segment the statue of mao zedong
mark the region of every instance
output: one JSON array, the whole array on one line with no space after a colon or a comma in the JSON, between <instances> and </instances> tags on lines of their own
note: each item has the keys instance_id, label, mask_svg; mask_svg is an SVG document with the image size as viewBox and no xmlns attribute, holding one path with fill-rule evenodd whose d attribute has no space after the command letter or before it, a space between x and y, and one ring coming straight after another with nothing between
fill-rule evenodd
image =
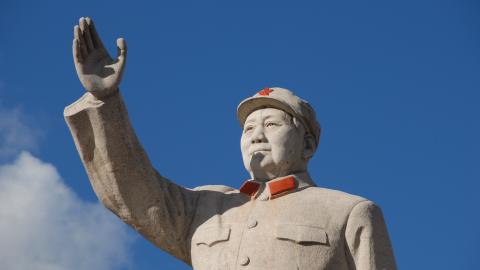
<instances>
[{"instance_id":1,"label":"statue of mao zedong","mask_svg":"<svg viewBox=\"0 0 480 270\"><path fill-rule=\"evenodd\" d=\"M121 219L158 247L198 270L215 270L242 269L261 270L322 269L339 270L396 269L393 252L381 210L373 202L361 197L316 186L307 172L308 161L313 155L319 142L320 130L313 108L290 91L282 88L266 88L240 103L236 112L243 131L241 137L241 149L244 166L252 177L239 188L217 185L202 186L191 189L178 185L155 170L137 138L129 120L124 102L118 89L126 63L127 49L124 39L117 39L118 57L113 60L103 45L90 18L81 18L78 26L74 27L73 56L76 70L80 80L87 92L77 101L65 108L64 115L93 188L100 201Z\"/></svg>"}]
</instances>

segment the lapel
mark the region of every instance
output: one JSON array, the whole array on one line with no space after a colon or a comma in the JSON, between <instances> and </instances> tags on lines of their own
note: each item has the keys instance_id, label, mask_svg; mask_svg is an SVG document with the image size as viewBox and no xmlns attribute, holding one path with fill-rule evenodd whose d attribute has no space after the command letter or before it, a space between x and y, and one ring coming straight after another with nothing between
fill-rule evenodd
<instances>
[{"instance_id":1,"label":"lapel","mask_svg":"<svg viewBox=\"0 0 480 270\"><path fill-rule=\"evenodd\" d=\"M259 181L255 180L248 180L243 183L239 190L242 193L253 198L257 197L259 192L264 185L267 190L268 194L270 200L274 199L298 190L311 186L315 186L315 185L309 176L307 172L302 173L290 175L273 179L266 182Z\"/></svg>"}]
</instances>

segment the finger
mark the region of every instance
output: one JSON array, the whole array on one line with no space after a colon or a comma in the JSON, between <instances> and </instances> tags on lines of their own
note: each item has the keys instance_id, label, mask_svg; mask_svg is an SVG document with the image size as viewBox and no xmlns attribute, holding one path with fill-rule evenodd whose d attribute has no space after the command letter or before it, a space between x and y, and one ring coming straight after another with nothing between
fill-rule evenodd
<instances>
[{"instance_id":1,"label":"finger","mask_svg":"<svg viewBox=\"0 0 480 270\"><path fill-rule=\"evenodd\" d=\"M91 18L87 17L86 20L89 27L90 33L92 39L93 45L95 48L100 49L104 48L104 46L97 32L93 21Z\"/></svg>"},{"instance_id":2,"label":"finger","mask_svg":"<svg viewBox=\"0 0 480 270\"><path fill-rule=\"evenodd\" d=\"M126 41L122 38L118 38L120 39L117 39L118 61L119 61L121 66L123 66L125 63L127 52L127 48Z\"/></svg>"},{"instance_id":3,"label":"finger","mask_svg":"<svg viewBox=\"0 0 480 270\"><path fill-rule=\"evenodd\" d=\"M80 48L79 41L76 37L73 41L72 49L73 53L74 59L75 64L78 64L83 62L83 57L82 57Z\"/></svg>"},{"instance_id":4,"label":"finger","mask_svg":"<svg viewBox=\"0 0 480 270\"><path fill-rule=\"evenodd\" d=\"M84 41L83 36L81 32L80 27L77 25L75 25L74 30L74 36L79 42L80 51L82 56L82 59L84 59L87 57L88 53L86 47L86 45Z\"/></svg>"},{"instance_id":5,"label":"finger","mask_svg":"<svg viewBox=\"0 0 480 270\"><path fill-rule=\"evenodd\" d=\"M88 52L92 51L94 48L91 38L89 28L87 24L86 19L83 17L81 17L79 22L80 24L80 28L83 35L83 37L85 41L87 49Z\"/></svg>"}]
</instances>

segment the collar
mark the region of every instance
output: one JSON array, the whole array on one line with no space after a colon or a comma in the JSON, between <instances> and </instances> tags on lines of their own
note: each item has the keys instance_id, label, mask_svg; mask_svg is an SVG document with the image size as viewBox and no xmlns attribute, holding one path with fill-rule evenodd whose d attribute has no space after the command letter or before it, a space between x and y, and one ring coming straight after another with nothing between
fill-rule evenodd
<instances>
[{"instance_id":1,"label":"collar","mask_svg":"<svg viewBox=\"0 0 480 270\"><path fill-rule=\"evenodd\" d=\"M267 189L269 189L265 191L268 192L269 199L273 199L287 194L291 192L296 190L300 190L315 185L307 172L298 173L290 175L276 178L266 182L254 180L246 180L240 188L240 192L252 197L256 197L263 186Z\"/></svg>"}]
</instances>

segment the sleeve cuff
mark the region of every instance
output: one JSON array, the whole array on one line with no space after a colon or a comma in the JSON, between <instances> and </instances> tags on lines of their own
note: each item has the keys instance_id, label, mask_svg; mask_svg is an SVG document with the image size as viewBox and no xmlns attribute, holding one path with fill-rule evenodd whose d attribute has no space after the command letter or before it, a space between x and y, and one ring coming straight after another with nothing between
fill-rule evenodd
<instances>
[{"instance_id":1,"label":"sleeve cuff","mask_svg":"<svg viewBox=\"0 0 480 270\"><path fill-rule=\"evenodd\" d=\"M68 106L64 108L64 117L68 117L76 114L88 108L97 108L101 106L106 102L111 99L118 99L120 95L118 90L116 92L104 98L100 99L96 98L92 93L87 92L81 97L76 101Z\"/></svg>"}]
</instances>

